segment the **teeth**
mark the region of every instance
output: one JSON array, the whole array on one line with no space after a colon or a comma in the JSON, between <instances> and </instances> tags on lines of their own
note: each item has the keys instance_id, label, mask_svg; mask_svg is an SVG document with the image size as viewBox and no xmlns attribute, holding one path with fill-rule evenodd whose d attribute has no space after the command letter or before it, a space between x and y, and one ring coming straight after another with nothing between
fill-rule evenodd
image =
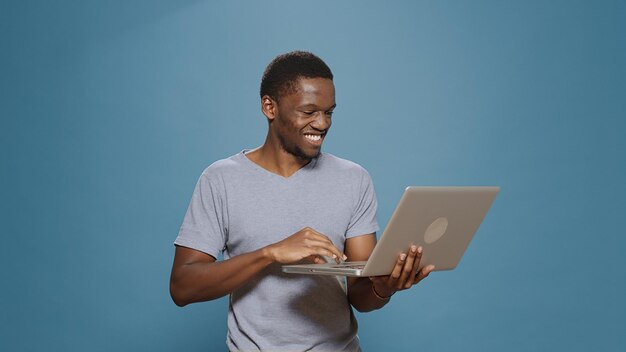
<instances>
[{"instance_id":1,"label":"teeth","mask_svg":"<svg viewBox=\"0 0 626 352\"><path fill-rule=\"evenodd\" d=\"M305 134L305 137L313 141L318 141L322 138L321 137L320 135L315 135Z\"/></svg>"}]
</instances>

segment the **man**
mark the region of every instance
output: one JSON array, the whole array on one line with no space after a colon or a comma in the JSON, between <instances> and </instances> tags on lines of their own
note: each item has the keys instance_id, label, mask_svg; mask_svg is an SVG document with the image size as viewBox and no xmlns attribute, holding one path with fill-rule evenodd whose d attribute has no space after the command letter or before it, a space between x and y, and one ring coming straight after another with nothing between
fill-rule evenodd
<instances>
[{"instance_id":1,"label":"man","mask_svg":"<svg viewBox=\"0 0 626 352\"><path fill-rule=\"evenodd\" d=\"M214 163L203 172L197 184L178 236L170 286L172 299L180 306L230 295L227 344L230 350L294 350L359 351L357 325L351 306L360 311L370 311L383 307L396 291L409 288L428 275L434 268L429 266L417 272L422 248L412 247L399 256L392 274L385 277L349 279L346 295L337 277L283 274L281 265L305 261L322 262L326 256L335 260L367 260L376 243L376 199L370 175L361 166L320 151L328 132L336 104L332 72L323 61L311 53L297 51L278 56L268 65L261 82L261 109L268 121L268 133L263 145ZM225 261L215 261L222 250Z\"/></svg>"}]
</instances>

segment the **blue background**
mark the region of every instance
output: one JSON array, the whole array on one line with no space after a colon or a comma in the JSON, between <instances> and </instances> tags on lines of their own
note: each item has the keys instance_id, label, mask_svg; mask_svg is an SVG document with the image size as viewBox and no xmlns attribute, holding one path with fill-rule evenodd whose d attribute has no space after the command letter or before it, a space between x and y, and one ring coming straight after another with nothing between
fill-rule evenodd
<instances>
[{"instance_id":1,"label":"blue background","mask_svg":"<svg viewBox=\"0 0 626 352\"><path fill-rule=\"evenodd\" d=\"M364 350L505 351L547 350L610 351L626 349L625 169L626 47L626 5L619 1L214 1L168 0L102 1L3 1L0 10L1 213L2 217L0 351L196 351L225 350L227 299L177 308L169 298L168 283L175 238L198 175L209 163L263 143L266 127L257 92L263 68L276 54L302 48L320 55L335 72L338 105L324 150L355 161L370 170L379 197L379 221L384 227L405 185L501 185L502 191L457 270L434 274L418 288L397 294L384 310L358 315Z\"/></svg>"}]
</instances>

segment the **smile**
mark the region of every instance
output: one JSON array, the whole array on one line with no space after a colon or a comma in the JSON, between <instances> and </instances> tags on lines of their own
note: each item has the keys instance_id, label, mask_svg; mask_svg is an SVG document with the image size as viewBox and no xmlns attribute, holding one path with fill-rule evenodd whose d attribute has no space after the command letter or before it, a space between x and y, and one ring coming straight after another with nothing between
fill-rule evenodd
<instances>
[{"instance_id":1,"label":"smile","mask_svg":"<svg viewBox=\"0 0 626 352\"><path fill-rule=\"evenodd\" d=\"M305 134L304 137L311 141L316 142L321 140L322 138L322 136L321 135Z\"/></svg>"}]
</instances>

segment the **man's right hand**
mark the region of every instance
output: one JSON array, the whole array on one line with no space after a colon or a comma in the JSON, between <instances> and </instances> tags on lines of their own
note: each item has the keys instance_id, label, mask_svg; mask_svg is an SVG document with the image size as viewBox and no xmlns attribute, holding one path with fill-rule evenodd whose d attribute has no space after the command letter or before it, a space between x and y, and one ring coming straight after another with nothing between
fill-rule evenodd
<instances>
[{"instance_id":1,"label":"man's right hand","mask_svg":"<svg viewBox=\"0 0 626 352\"><path fill-rule=\"evenodd\" d=\"M271 245L265 248L267 253L274 262L285 264L294 263L307 258L316 263L322 263L326 261L321 256L331 257L338 263L347 258L332 242L328 237L309 227L306 227L289 237L281 241Z\"/></svg>"}]
</instances>

